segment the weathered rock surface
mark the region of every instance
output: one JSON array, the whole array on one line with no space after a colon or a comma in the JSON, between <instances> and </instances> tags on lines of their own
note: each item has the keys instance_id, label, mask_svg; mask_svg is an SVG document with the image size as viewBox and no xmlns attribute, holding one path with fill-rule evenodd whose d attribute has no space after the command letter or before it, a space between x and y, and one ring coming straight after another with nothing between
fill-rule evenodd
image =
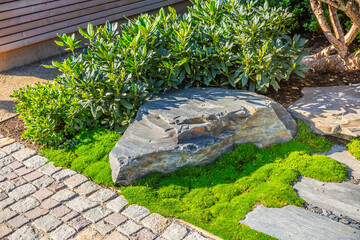
<instances>
[{"instance_id":1,"label":"weathered rock surface","mask_svg":"<svg viewBox=\"0 0 360 240\"><path fill-rule=\"evenodd\" d=\"M160 95L141 106L134 122L130 125L109 156L113 180L118 183L126 185L140 177L155 171L167 173L188 165L196 165L210 163L224 153L230 150L237 144L252 142L261 148L279 142L285 142L291 139L296 133L296 123L290 115L281 105L266 97L251 92L212 88L191 88L183 90L178 90Z\"/></svg>"},{"instance_id":2,"label":"weathered rock surface","mask_svg":"<svg viewBox=\"0 0 360 240\"><path fill-rule=\"evenodd\" d=\"M357 85L329 87L323 87L303 88L302 91L303 97L288 108L288 110L294 118L302 120L315 132L319 134L334 136L349 140L360 137L360 84L355 84Z\"/></svg>"}]
</instances>

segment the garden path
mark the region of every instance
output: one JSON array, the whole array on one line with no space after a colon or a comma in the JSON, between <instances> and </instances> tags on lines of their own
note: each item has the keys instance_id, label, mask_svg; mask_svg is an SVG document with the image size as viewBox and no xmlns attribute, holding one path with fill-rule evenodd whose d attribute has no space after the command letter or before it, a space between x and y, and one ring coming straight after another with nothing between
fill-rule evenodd
<instances>
[{"instance_id":1,"label":"garden path","mask_svg":"<svg viewBox=\"0 0 360 240\"><path fill-rule=\"evenodd\" d=\"M127 200L115 191L102 187L86 178L86 177L71 170L55 166L51 163L47 163L47 159L38 155L32 150L19 143L0 135L0 239L13 240L44 240L48 239L61 240L73 239L82 240L88 239L95 240L121 240L128 239L151 240L192 240L221 239L209 233L179 219L169 219L150 211L144 207L133 204L129 206Z\"/></svg>"},{"instance_id":2,"label":"garden path","mask_svg":"<svg viewBox=\"0 0 360 240\"><path fill-rule=\"evenodd\" d=\"M281 208L266 208L261 205L257 206L253 211L247 214L245 219L240 222L254 229L265 233L280 239L343 239L345 240L360 239L360 186L357 180L360 169L360 162L350 155L346 149L340 146L334 146L326 155L345 164L350 169L349 174L352 181L337 183L327 183L304 177L300 178L300 181L294 184L294 187L300 197L306 201L308 210L298 207L292 206L288 206Z\"/></svg>"}]
</instances>

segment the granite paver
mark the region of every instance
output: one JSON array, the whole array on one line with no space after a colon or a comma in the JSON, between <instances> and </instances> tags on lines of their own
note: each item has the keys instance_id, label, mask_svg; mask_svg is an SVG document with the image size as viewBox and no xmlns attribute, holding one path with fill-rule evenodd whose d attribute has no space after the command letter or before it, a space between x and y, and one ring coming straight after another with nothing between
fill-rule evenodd
<instances>
[{"instance_id":1,"label":"granite paver","mask_svg":"<svg viewBox=\"0 0 360 240\"><path fill-rule=\"evenodd\" d=\"M83 183L89 180L84 176L80 174L76 174L72 176L64 181L64 184L70 188L71 189L73 189L79 186Z\"/></svg>"},{"instance_id":2,"label":"granite paver","mask_svg":"<svg viewBox=\"0 0 360 240\"><path fill-rule=\"evenodd\" d=\"M22 226L30 221L29 219L22 215L19 215L13 218L8 221L8 224L15 228L19 228L22 227Z\"/></svg>"},{"instance_id":3,"label":"granite paver","mask_svg":"<svg viewBox=\"0 0 360 240\"><path fill-rule=\"evenodd\" d=\"M34 220L42 216L46 215L49 211L49 210L43 208L37 207L25 213L24 215L28 218L32 220Z\"/></svg>"},{"instance_id":4,"label":"granite paver","mask_svg":"<svg viewBox=\"0 0 360 240\"><path fill-rule=\"evenodd\" d=\"M42 231L47 233L53 230L63 223L58 219L53 216L48 214L38 219L33 222L33 226Z\"/></svg>"},{"instance_id":5,"label":"granite paver","mask_svg":"<svg viewBox=\"0 0 360 240\"><path fill-rule=\"evenodd\" d=\"M128 205L128 201L122 196L123 195L119 196L115 199L110 201L106 206L111 210L115 212L120 212Z\"/></svg>"},{"instance_id":6,"label":"granite paver","mask_svg":"<svg viewBox=\"0 0 360 240\"><path fill-rule=\"evenodd\" d=\"M72 210L67 207L63 205L60 206L55 208L50 211L50 213L54 216L58 218L64 217L66 215L71 212L71 211Z\"/></svg>"},{"instance_id":7,"label":"granite paver","mask_svg":"<svg viewBox=\"0 0 360 240\"><path fill-rule=\"evenodd\" d=\"M113 213L111 214L104 219L107 222L115 226L118 226L128 220L126 217L118 213Z\"/></svg>"},{"instance_id":8,"label":"granite paver","mask_svg":"<svg viewBox=\"0 0 360 240\"><path fill-rule=\"evenodd\" d=\"M53 178L46 176L44 176L34 181L33 180L33 184L39 189L44 188L52 184L55 180Z\"/></svg>"},{"instance_id":9,"label":"granite paver","mask_svg":"<svg viewBox=\"0 0 360 240\"><path fill-rule=\"evenodd\" d=\"M72 170L68 169L63 169L59 171L53 174L52 173L52 177L59 181L63 181L67 179L76 174L76 172Z\"/></svg>"},{"instance_id":10,"label":"granite paver","mask_svg":"<svg viewBox=\"0 0 360 240\"><path fill-rule=\"evenodd\" d=\"M111 225L106 223L102 220L98 222L94 225L93 224L93 228L103 236L107 235L109 233L114 230L114 226Z\"/></svg>"},{"instance_id":11,"label":"granite paver","mask_svg":"<svg viewBox=\"0 0 360 240\"><path fill-rule=\"evenodd\" d=\"M14 159L13 157L9 155L9 156L4 157L0 159L0 168L1 168L15 161L15 157Z\"/></svg>"},{"instance_id":12,"label":"granite paver","mask_svg":"<svg viewBox=\"0 0 360 240\"><path fill-rule=\"evenodd\" d=\"M19 201L13 204L10 208L15 211L17 212L24 213L35 208L36 207L40 205L39 201L32 197L29 197L24 200Z\"/></svg>"},{"instance_id":13,"label":"granite paver","mask_svg":"<svg viewBox=\"0 0 360 240\"><path fill-rule=\"evenodd\" d=\"M18 214L17 213L9 209L5 209L5 210L0 212L0 224L5 222L14 217Z\"/></svg>"},{"instance_id":14,"label":"granite paver","mask_svg":"<svg viewBox=\"0 0 360 240\"><path fill-rule=\"evenodd\" d=\"M23 148L18 151L14 152L12 155L15 159L19 161L23 161L35 155L36 155L36 151L32 150L28 148Z\"/></svg>"},{"instance_id":15,"label":"granite paver","mask_svg":"<svg viewBox=\"0 0 360 240\"><path fill-rule=\"evenodd\" d=\"M2 148L2 151L8 154L14 153L15 152L23 148L24 148L26 147L22 144L18 142L15 142Z\"/></svg>"},{"instance_id":16,"label":"granite paver","mask_svg":"<svg viewBox=\"0 0 360 240\"><path fill-rule=\"evenodd\" d=\"M79 216L73 219L69 222L70 226L71 226L77 231L79 231L91 224L91 222L85 219L81 216Z\"/></svg>"},{"instance_id":17,"label":"granite paver","mask_svg":"<svg viewBox=\"0 0 360 240\"><path fill-rule=\"evenodd\" d=\"M36 169L42 166L47 162L47 159L44 157L36 155L37 156L34 156L30 158L25 161L24 160L24 165L28 167L34 168Z\"/></svg>"},{"instance_id":18,"label":"granite paver","mask_svg":"<svg viewBox=\"0 0 360 240\"><path fill-rule=\"evenodd\" d=\"M4 225L0 226L0 239L2 239L8 235L13 231L12 229Z\"/></svg>"},{"instance_id":19,"label":"granite paver","mask_svg":"<svg viewBox=\"0 0 360 240\"><path fill-rule=\"evenodd\" d=\"M12 183L8 181L2 181L4 182L0 182L0 189L4 190L7 194L8 193L13 190L14 190L16 186Z\"/></svg>"},{"instance_id":20,"label":"granite paver","mask_svg":"<svg viewBox=\"0 0 360 240\"><path fill-rule=\"evenodd\" d=\"M144 218L150 214L150 212L147 208L140 206L136 204L132 204L121 213L128 217L129 217L138 222L142 220Z\"/></svg>"},{"instance_id":21,"label":"granite paver","mask_svg":"<svg viewBox=\"0 0 360 240\"><path fill-rule=\"evenodd\" d=\"M39 239L39 235L37 234L33 228L27 225L25 226L24 226L15 231L14 233L9 236L9 240L35 240Z\"/></svg>"},{"instance_id":22,"label":"granite paver","mask_svg":"<svg viewBox=\"0 0 360 240\"><path fill-rule=\"evenodd\" d=\"M8 195L16 200L18 200L24 198L28 196L36 191L36 187L34 185L30 184L25 184L16 188L8 194Z\"/></svg>"},{"instance_id":23,"label":"granite paver","mask_svg":"<svg viewBox=\"0 0 360 240\"><path fill-rule=\"evenodd\" d=\"M76 197L77 196L79 195L71 190L67 189L62 189L64 190L61 190L54 194L51 198L60 202L62 202L70 200Z\"/></svg>"},{"instance_id":24,"label":"granite paver","mask_svg":"<svg viewBox=\"0 0 360 240\"><path fill-rule=\"evenodd\" d=\"M26 183L27 183L27 181L21 177L18 177L14 179L13 178L11 182L17 187L18 187Z\"/></svg>"},{"instance_id":25,"label":"granite paver","mask_svg":"<svg viewBox=\"0 0 360 240\"><path fill-rule=\"evenodd\" d=\"M79 187L74 190L81 195L89 196L91 194L97 190L101 188L99 185L91 181L87 181L79 186Z\"/></svg>"},{"instance_id":26,"label":"granite paver","mask_svg":"<svg viewBox=\"0 0 360 240\"><path fill-rule=\"evenodd\" d=\"M54 193L46 188L43 188L39 190L33 194L33 197L37 198L39 201L43 201L53 195Z\"/></svg>"},{"instance_id":27,"label":"granite paver","mask_svg":"<svg viewBox=\"0 0 360 240\"><path fill-rule=\"evenodd\" d=\"M127 240L129 239L117 231L113 231L105 240L115 240L113 239L120 240Z\"/></svg>"},{"instance_id":28,"label":"granite paver","mask_svg":"<svg viewBox=\"0 0 360 240\"><path fill-rule=\"evenodd\" d=\"M15 203L15 200L9 197L1 201L0 202L0 209L4 209L10 206L14 203Z\"/></svg>"},{"instance_id":29,"label":"granite paver","mask_svg":"<svg viewBox=\"0 0 360 240\"><path fill-rule=\"evenodd\" d=\"M41 206L43 207L41 208L49 209L49 210L54 208L60 205L60 202L57 201L51 198L49 198L42 202Z\"/></svg>"},{"instance_id":30,"label":"granite paver","mask_svg":"<svg viewBox=\"0 0 360 240\"><path fill-rule=\"evenodd\" d=\"M84 217L88 220L94 223L104 218L110 214L111 212L104 207L100 206L93 208L84 213Z\"/></svg>"},{"instance_id":31,"label":"granite paver","mask_svg":"<svg viewBox=\"0 0 360 240\"><path fill-rule=\"evenodd\" d=\"M168 227L162 235L165 239L172 240L180 240L184 238L190 231L188 228L175 222Z\"/></svg>"},{"instance_id":32,"label":"granite paver","mask_svg":"<svg viewBox=\"0 0 360 240\"><path fill-rule=\"evenodd\" d=\"M106 189L101 189L91 195L90 197L89 195L89 199L96 202L104 203L108 201L117 197L118 195L114 192L110 190Z\"/></svg>"},{"instance_id":33,"label":"granite paver","mask_svg":"<svg viewBox=\"0 0 360 240\"><path fill-rule=\"evenodd\" d=\"M51 238L55 240L66 240L72 237L76 234L76 230L75 229L71 227L66 224L64 224L51 233Z\"/></svg>"},{"instance_id":34,"label":"granite paver","mask_svg":"<svg viewBox=\"0 0 360 240\"><path fill-rule=\"evenodd\" d=\"M133 234L134 234L139 231L139 230L143 228L142 226L138 224L131 220L128 220L123 224L118 227L117 230L121 233L129 237Z\"/></svg>"},{"instance_id":35,"label":"granite paver","mask_svg":"<svg viewBox=\"0 0 360 240\"><path fill-rule=\"evenodd\" d=\"M67 203L66 205L70 208L78 212L83 212L98 205L97 203L91 201L86 198L80 196L80 197L75 198L75 199L68 202Z\"/></svg>"},{"instance_id":36,"label":"granite paver","mask_svg":"<svg viewBox=\"0 0 360 240\"><path fill-rule=\"evenodd\" d=\"M46 175L50 176L55 173L61 170L63 168L59 167L55 167L53 162L50 162L45 165L39 168L39 171Z\"/></svg>"}]
</instances>

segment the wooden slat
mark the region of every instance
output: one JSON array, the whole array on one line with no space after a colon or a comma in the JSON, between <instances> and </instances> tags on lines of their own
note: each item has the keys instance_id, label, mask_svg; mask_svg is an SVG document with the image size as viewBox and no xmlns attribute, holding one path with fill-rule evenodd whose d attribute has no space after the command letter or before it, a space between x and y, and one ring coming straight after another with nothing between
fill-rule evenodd
<instances>
[{"instance_id":1,"label":"wooden slat","mask_svg":"<svg viewBox=\"0 0 360 240\"><path fill-rule=\"evenodd\" d=\"M23 16L24 15L47 10L56 8L73 4L82 2L86 2L89 0L77 0L75 3L74 0L57 0L59 1L55 1L46 3L18 9L11 10L9 11L1 12L0 16L0 20L2 20L19 16Z\"/></svg>"},{"instance_id":2,"label":"wooden slat","mask_svg":"<svg viewBox=\"0 0 360 240\"><path fill-rule=\"evenodd\" d=\"M22 0L20 1L16 1L5 3L1 3L0 6L0 15L2 11L6 11L19 8L31 6L35 5L50 2L55 0Z\"/></svg>"},{"instance_id":3,"label":"wooden slat","mask_svg":"<svg viewBox=\"0 0 360 240\"><path fill-rule=\"evenodd\" d=\"M125 9L140 7L150 4L154 2L154 0L150 1L146 0L134 3L130 0L122 0L129 3L128 5L117 7L112 8L112 9L83 16L48 25L19 33L14 34L5 36L0 38L0 46L9 43L14 42L20 39L28 38L47 33L55 30L69 27L80 24L85 22L89 22L100 18L113 15L118 12L122 12L127 10ZM163 0L155 0L158 2Z\"/></svg>"},{"instance_id":4,"label":"wooden slat","mask_svg":"<svg viewBox=\"0 0 360 240\"><path fill-rule=\"evenodd\" d=\"M83 9L79 9L79 10L60 15L31 22L27 23L6 28L0 29L0 38L8 35L22 32L30 29L34 29L39 27L46 26L59 22L61 22L83 16L95 13L99 13L111 9L128 4L137 2L142 0L126 0L118 1L114 0L113 2L89 8ZM107 0L106 1L110 2Z\"/></svg>"},{"instance_id":5,"label":"wooden slat","mask_svg":"<svg viewBox=\"0 0 360 240\"><path fill-rule=\"evenodd\" d=\"M133 7L133 5L129 5L121 8L124 10L119 10L116 14L109 16L104 17L97 19L91 21L93 25L99 25L104 23L108 20L109 21L114 21L124 19L125 16L130 18L132 16L147 12L181 2L184 2L184 0L167 0L165 1L153 1L148 5L141 7ZM50 39L55 38L57 33L61 34L65 33L69 33L76 32L80 28L87 28L87 22L83 23L76 25L78 26L73 26L61 29L46 33L47 34L40 35L14 42L3 45L0 46L0 53L9 51L26 46ZM145 1L148 3L150 1Z\"/></svg>"},{"instance_id":6,"label":"wooden slat","mask_svg":"<svg viewBox=\"0 0 360 240\"><path fill-rule=\"evenodd\" d=\"M67 13L78 10L88 8L106 3L110 3L119 0L97 0L93 1L88 1L71 5L67 5L62 7L59 7L54 9L50 9L46 11L36 12L31 14L20 16L14 17L9 19L1 20L0 23L0 29L7 28L11 26L17 25L46 18L50 17Z\"/></svg>"}]
</instances>

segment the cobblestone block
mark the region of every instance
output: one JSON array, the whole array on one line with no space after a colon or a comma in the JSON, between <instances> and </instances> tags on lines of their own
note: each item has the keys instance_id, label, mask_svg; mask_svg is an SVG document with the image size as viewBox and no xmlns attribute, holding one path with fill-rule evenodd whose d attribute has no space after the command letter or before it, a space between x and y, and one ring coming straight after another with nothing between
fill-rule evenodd
<instances>
[{"instance_id":1,"label":"cobblestone block","mask_svg":"<svg viewBox=\"0 0 360 240\"><path fill-rule=\"evenodd\" d=\"M113 213L111 214L104 219L107 222L115 226L118 226L128 220L129 219L124 216L118 213Z\"/></svg>"},{"instance_id":2,"label":"cobblestone block","mask_svg":"<svg viewBox=\"0 0 360 240\"><path fill-rule=\"evenodd\" d=\"M62 222L58 219L53 216L48 214L36 220L32 223L36 228L42 231L47 233L53 230L59 226L60 226Z\"/></svg>"},{"instance_id":3,"label":"cobblestone block","mask_svg":"<svg viewBox=\"0 0 360 240\"><path fill-rule=\"evenodd\" d=\"M35 208L36 207L40 205L39 201L32 197L29 197L24 200L20 201L19 201L13 204L10 208L15 211L17 212L24 213Z\"/></svg>"},{"instance_id":4,"label":"cobblestone block","mask_svg":"<svg viewBox=\"0 0 360 240\"><path fill-rule=\"evenodd\" d=\"M14 143L15 141L16 140L12 139L5 137L6 138L1 138L0 141L0 148L1 148L10 144Z\"/></svg>"},{"instance_id":5,"label":"cobblestone block","mask_svg":"<svg viewBox=\"0 0 360 240\"><path fill-rule=\"evenodd\" d=\"M54 193L46 188L44 188L39 190L33 194L33 197L37 198L39 201L43 201L53 195Z\"/></svg>"},{"instance_id":6,"label":"cobblestone block","mask_svg":"<svg viewBox=\"0 0 360 240\"><path fill-rule=\"evenodd\" d=\"M15 201L15 200L11 198L7 198L1 201L0 202L0 208L1 210L6 208L13 204Z\"/></svg>"},{"instance_id":7,"label":"cobblestone block","mask_svg":"<svg viewBox=\"0 0 360 240\"><path fill-rule=\"evenodd\" d=\"M75 240L103 240L104 238L95 230L91 228L88 228L86 229L80 233L75 237ZM121 240L119 239L112 239L115 240Z\"/></svg>"},{"instance_id":8,"label":"cobblestone block","mask_svg":"<svg viewBox=\"0 0 360 240\"><path fill-rule=\"evenodd\" d=\"M15 161L13 162L9 164L8 163L8 167L9 167L14 170L17 169L22 168L20 167L24 167L24 165L18 161Z\"/></svg>"},{"instance_id":9,"label":"cobblestone block","mask_svg":"<svg viewBox=\"0 0 360 240\"><path fill-rule=\"evenodd\" d=\"M76 211L81 213L85 211L98 205L98 204L89 200L85 198L80 196L68 202L66 205L70 208Z\"/></svg>"},{"instance_id":10,"label":"cobblestone block","mask_svg":"<svg viewBox=\"0 0 360 240\"><path fill-rule=\"evenodd\" d=\"M50 186L49 184L48 189L52 191L57 192L66 187L62 182L57 181L53 182Z\"/></svg>"},{"instance_id":11,"label":"cobblestone block","mask_svg":"<svg viewBox=\"0 0 360 240\"><path fill-rule=\"evenodd\" d=\"M4 182L0 182L0 189L1 189L7 193L8 193L13 190L14 190L16 186L12 183L8 181L2 181Z\"/></svg>"},{"instance_id":12,"label":"cobblestone block","mask_svg":"<svg viewBox=\"0 0 360 240\"><path fill-rule=\"evenodd\" d=\"M25 180L26 179L29 182L31 182L37 179L38 179L44 175L40 172L38 171L34 171L28 174L23 176Z\"/></svg>"},{"instance_id":13,"label":"cobblestone block","mask_svg":"<svg viewBox=\"0 0 360 240\"><path fill-rule=\"evenodd\" d=\"M128 221L118 227L117 230L121 233L129 237L137 232L141 229L142 229L142 226L138 224L131 220L128 220Z\"/></svg>"},{"instance_id":14,"label":"cobblestone block","mask_svg":"<svg viewBox=\"0 0 360 240\"><path fill-rule=\"evenodd\" d=\"M7 166L5 166L0 169L0 173L1 175L5 175L12 172L13 172L13 170ZM7 178L5 176L3 177Z\"/></svg>"},{"instance_id":15,"label":"cobblestone block","mask_svg":"<svg viewBox=\"0 0 360 240\"><path fill-rule=\"evenodd\" d=\"M34 181L33 183L36 187L40 189L43 188L44 188L52 184L55 180L52 178L45 175L45 176L42 177Z\"/></svg>"},{"instance_id":16,"label":"cobblestone block","mask_svg":"<svg viewBox=\"0 0 360 240\"><path fill-rule=\"evenodd\" d=\"M54 208L60 205L61 204L57 201L51 198L46 199L45 201L43 201L41 206L44 208L49 210Z\"/></svg>"},{"instance_id":17,"label":"cobblestone block","mask_svg":"<svg viewBox=\"0 0 360 240\"><path fill-rule=\"evenodd\" d=\"M83 183L89 180L83 175L81 174L77 174L73 176L72 176L66 180L65 180L64 184L66 185L71 189L73 189L79 186Z\"/></svg>"},{"instance_id":18,"label":"cobblestone block","mask_svg":"<svg viewBox=\"0 0 360 240\"><path fill-rule=\"evenodd\" d=\"M44 157L37 155L35 156L34 156L25 161L24 160L24 165L28 167L31 167L36 169L39 168L44 165L47 161L48 160Z\"/></svg>"},{"instance_id":19,"label":"cobblestone block","mask_svg":"<svg viewBox=\"0 0 360 240\"><path fill-rule=\"evenodd\" d=\"M162 235L165 239L172 240L180 240L184 238L190 231L189 229L179 224L180 223L173 222L165 231Z\"/></svg>"},{"instance_id":20,"label":"cobblestone block","mask_svg":"<svg viewBox=\"0 0 360 240\"><path fill-rule=\"evenodd\" d=\"M153 240L157 238L157 236L149 230L147 229L142 228L144 229L142 229L138 232L132 235L131 234L131 239L138 240Z\"/></svg>"},{"instance_id":21,"label":"cobblestone block","mask_svg":"<svg viewBox=\"0 0 360 240\"><path fill-rule=\"evenodd\" d=\"M4 177L9 180L10 180L14 179L18 177L18 175L12 171L13 172L10 172L6 174L4 174Z\"/></svg>"},{"instance_id":22,"label":"cobblestone block","mask_svg":"<svg viewBox=\"0 0 360 240\"><path fill-rule=\"evenodd\" d=\"M17 177L17 178L11 180L12 183L17 187L18 187L26 183L27 183L27 181L21 177Z\"/></svg>"},{"instance_id":23,"label":"cobblestone block","mask_svg":"<svg viewBox=\"0 0 360 240\"><path fill-rule=\"evenodd\" d=\"M46 175L50 176L59 171L63 168L61 167L55 167L53 162L50 162L45 165L39 168L39 171Z\"/></svg>"},{"instance_id":24,"label":"cobblestone block","mask_svg":"<svg viewBox=\"0 0 360 240\"><path fill-rule=\"evenodd\" d=\"M103 188L92 194L89 198L91 200L97 202L103 203L115 198L118 196L117 194L110 190L106 189Z\"/></svg>"},{"instance_id":25,"label":"cobblestone block","mask_svg":"<svg viewBox=\"0 0 360 240\"><path fill-rule=\"evenodd\" d=\"M142 220L141 223L146 227L150 229L155 233L160 233L170 224L170 220L156 213L154 213L150 215Z\"/></svg>"},{"instance_id":26,"label":"cobblestone block","mask_svg":"<svg viewBox=\"0 0 360 240\"><path fill-rule=\"evenodd\" d=\"M5 166L10 164L16 160L11 156L10 155L5 157L4 157L0 159L0 168L4 167Z\"/></svg>"},{"instance_id":27,"label":"cobblestone block","mask_svg":"<svg viewBox=\"0 0 360 240\"><path fill-rule=\"evenodd\" d=\"M91 181L88 181L82 184L77 188L75 190L78 194L88 196L97 190L101 188L99 185Z\"/></svg>"},{"instance_id":28,"label":"cobblestone block","mask_svg":"<svg viewBox=\"0 0 360 240\"><path fill-rule=\"evenodd\" d=\"M10 154L19 150L23 148L24 148L26 147L22 144L18 142L15 142L2 148L2 151L8 154Z\"/></svg>"},{"instance_id":29,"label":"cobblestone block","mask_svg":"<svg viewBox=\"0 0 360 240\"><path fill-rule=\"evenodd\" d=\"M208 239L197 232L194 232L190 234L183 239L185 240L206 240Z\"/></svg>"},{"instance_id":30,"label":"cobblestone block","mask_svg":"<svg viewBox=\"0 0 360 240\"><path fill-rule=\"evenodd\" d=\"M60 206L50 211L50 213L54 216L58 218L60 218L71 212L71 211L72 210L67 207L63 205Z\"/></svg>"},{"instance_id":31,"label":"cobblestone block","mask_svg":"<svg viewBox=\"0 0 360 240\"><path fill-rule=\"evenodd\" d=\"M0 201L1 201L7 198L9 196L4 192L0 192Z\"/></svg>"},{"instance_id":32,"label":"cobblestone block","mask_svg":"<svg viewBox=\"0 0 360 240\"><path fill-rule=\"evenodd\" d=\"M4 225L2 226L0 226L0 239L3 239L8 235L14 231L10 228Z\"/></svg>"},{"instance_id":33,"label":"cobblestone block","mask_svg":"<svg viewBox=\"0 0 360 240\"><path fill-rule=\"evenodd\" d=\"M106 206L110 209L115 212L120 212L128 205L128 201L122 196L123 195L119 196L113 200L109 202Z\"/></svg>"},{"instance_id":34,"label":"cobblestone block","mask_svg":"<svg viewBox=\"0 0 360 240\"><path fill-rule=\"evenodd\" d=\"M15 228L19 228L23 226L25 224L29 222L29 219L23 216L23 215L19 215L15 217L8 221L8 224Z\"/></svg>"},{"instance_id":35,"label":"cobblestone block","mask_svg":"<svg viewBox=\"0 0 360 240\"><path fill-rule=\"evenodd\" d=\"M6 156L8 154L4 152L3 152L0 148L0 159Z\"/></svg>"},{"instance_id":36,"label":"cobblestone block","mask_svg":"<svg viewBox=\"0 0 360 240\"><path fill-rule=\"evenodd\" d=\"M147 208L140 206L136 204L132 204L122 212L122 214L138 222L142 220L144 218L150 214L150 212Z\"/></svg>"},{"instance_id":37,"label":"cobblestone block","mask_svg":"<svg viewBox=\"0 0 360 240\"><path fill-rule=\"evenodd\" d=\"M39 236L32 227L28 226L24 226L14 232L13 234L9 236L8 240L35 240L39 239Z\"/></svg>"},{"instance_id":38,"label":"cobblestone block","mask_svg":"<svg viewBox=\"0 0 360 240\"><path fill-rule=\"evenodd\" d=\"M36 187L34 185L30 184L25 184L21 186L16 188L8 194L8 195L16 200L18 200L26 197L35 192L36 192Z\"/></svg>"},{"instance_id":39,"label":"cobblestone block","mask_svg":"<svg viewBox=\"0 0 360 240\"><path fill-rule=\"evenodd\" d=\"M37 152L33 150L28 148L23 148L13 153L12 154L12 155L15 159L19 161L23 161L35 155L36 153Z\"/></svg>"},{"instance_id":40,"label":"cobblestone block","mask_svg":"<svg viewBox=\"0 0 360 240\"><path fill-rule=\"evenodd\" d=\"M75 229L71 227L66 224L64 224L51 233L51 238L55 240L66 240L74 236L76 233Z\"/></svg>"},{"instance_id":41,"label":"cobblestone block","mask_svg":"<svg viewBox=\"0 0 360 240\"><path fill-rule=\"evenodd\" d=\"M69 222L69 225L73 227L77 232L81 230L91 224L91 222L87 220L80 216L79 216L75 218Z\"/></svg>"},{"instance_id":42,"label":"cobblestone block","mask_svg":"<svg viewBox=\"0 0 360 240\"><path fill-rule=\"evenodd\" d=\"M107 235L109 233L114 230L114 227L111 225L106 223L102 220L98 222L94 225L93 224L93 228L103 236Z\"/></svg>"},{"instance_id":43,"label":"cobblestone block","mask_svg":"<svg viewBox=\"0 0 360 240\"><path fill-rule=\"evenodd\" d=\"M53 174L52 177L59 181L63 181L67 179L76 174L76 172L72 170L68 169L63 169Z\"/></svg>"},{"instance_id":44,"label":"cobblestone block","mask_svg":"<svg viewBox=\"0 0 360 240\"><path fill-rule=\"evenodd\" d=\"M63 222L67 222L71 220L79 215L79 213L75 211L71 211L71 212L62 217L61 219Z\"/></svg>"},{"instance_id":45,"label":"cobblestone block","mask_svg":"<svg viewBox=\"0 0 360 240\"><path fill-rule=\"evenodd\" d=\"M67 189L64 189L56 193L52 196L52 198L60 202L67 201L72 199L78 196L78 194L72 191Z\"/></svg>"},{"instance_id":46,"label":"cobblestone block","mask_svg":"<svg viewBox=\"0 0 360 240\"><path fill-rule=\"evenodd\" d=\"M0 176L0 182L7 180L6 179L6 178L1 175Z\"/></svg>"},{"instance_id":47,"label":"cobblestone block","mask_svg":"<svg viewBox=\"0 0 360 240\"><path fill-rule=\"evenodd\" d=\"M28 168L24 166L25 167L18 168L20 169L15 169L14 171L17 175L21 176L26 175L32 172L34 170L30 168Z\"/></svg>"},{"instance_id":48,"label":"cobblestone block","mask_svg":"<svg viewBox=\"0 0 360 240\"><path fill-rule=\"evenodd\" d=\"M48 214L49 210L38 207L35 208L25 213L24 215L28 218L32 220L34 220L38 218L47 214Z\"/></svg>"},{"instance_id":49,"label":"cobblestone block","mask_svg":"<svg viewBox=\"0 0 360 240\"><path fill-rule=\"evenodd\" d=\"M88 220L94 223L104 218L110 214L111 212L105 208L101 206L99 206L92 209L91 209L84 213L84 217Z\"/></svg>"},{"instance_id":50,"label":"cobblestone block","mask_svg":"<svg viewBox=\"0 0 360 240\"><path fill-rule=\"evenodd\" d=\"M107 237L106 238L105 240L127 240L129 239L117 231L115 231L113 232Z\"/></svg>"},{"instance_id":51,"label":"cobblestone block","mask_svg":"<svg viewBox=\"0 0 360 240\"><path fill-rule=\"evenodd\" d=\"M12 211L9 209L5 209L5 210L0 212L0 224L3 223L16 216L17 214L16 212Z\"/></svg>"}]
</instances>

